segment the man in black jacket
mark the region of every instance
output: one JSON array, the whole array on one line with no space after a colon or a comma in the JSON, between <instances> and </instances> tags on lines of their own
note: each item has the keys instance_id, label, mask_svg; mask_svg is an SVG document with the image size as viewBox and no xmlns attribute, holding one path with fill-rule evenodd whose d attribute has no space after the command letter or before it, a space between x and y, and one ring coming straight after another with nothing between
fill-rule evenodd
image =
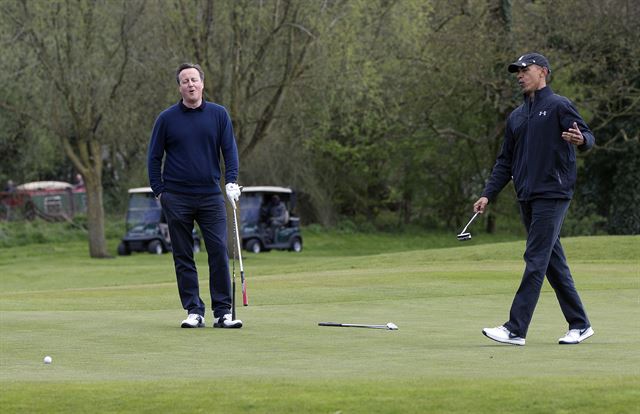
<instances>
[{"instance_id":1,"label":"man in black jacket","mask_svg":"<svg viewBox=\"0 0 640 414\"><path fill-rule=\"evenodd\" d=\"M568 99L553 93L546 83L546 79L551 70L547 59L539 53L529 53L522 56L508 67L509 72L516 73L518 82L524 94L524 103L514 110L508 118L503 145L483 194L474 205L474 211L483 213L488 203L493 200L509 181L513 180L520 207L521 216L527 231L527 242L524 257L526 266L522 280L511 307L509 320L502 326L483 329L483 335L498 342L524 346L527 332L541 289L545 275L555 292L562 311L569 326L568 332L559 340L559 344L578 344L594 334L574 284L559 238L560 231L573 194L576 178L576 148L580 151L586 151L594 145L595 139L589 128Z\"/></svg>"}]
</instances>

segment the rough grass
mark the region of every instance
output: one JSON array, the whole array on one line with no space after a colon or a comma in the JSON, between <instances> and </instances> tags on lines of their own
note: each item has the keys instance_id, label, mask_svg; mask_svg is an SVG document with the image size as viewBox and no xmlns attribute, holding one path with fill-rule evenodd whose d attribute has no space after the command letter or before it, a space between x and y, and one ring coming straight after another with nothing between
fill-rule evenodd
<instances>
[{"instance_id":1,"label":"rough grass","mask_svg":"<svg viewBox=\"0 0 640 414\"><path fill-rule=\"evenodd\" d=\"M324 234L309 234L302 254L282 252L244 256L251 305L237 309L246 326L240 330L182 330L177 325L184 315L180 308L170 257L141 254L106 260L88 260L85 242L30 245L0 250L0 403L3 412L121 412L412 413L434 412L635 413L640 403L640 331L638 327L640 283L640 240L639 236L571 238L563 241L580 292L597 334L579 346L558 346L556 340L567 330L553 293L546 284L524 348L493 344L481 335L480 328L503 323L522 272L522 241L483 244L481 239L445 248L429 248L449 241L405 240L396 236L343 235L346 240L334 237L335 248ZM319 321L366 323L397 323L399 331L317 327ZM208 304L207 281L202 277L202 296ZM197 255L200 268L206 271L206 254ZM54 364L43 365L43 356L52 355Z\"/></svg>"}]
</instances>

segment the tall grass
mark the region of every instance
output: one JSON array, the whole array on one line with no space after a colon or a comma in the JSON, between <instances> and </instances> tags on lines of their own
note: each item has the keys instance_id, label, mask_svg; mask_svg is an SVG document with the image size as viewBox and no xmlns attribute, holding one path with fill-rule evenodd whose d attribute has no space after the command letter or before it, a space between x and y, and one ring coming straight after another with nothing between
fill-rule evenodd
<instances>
[{"instance_id":1,"label":"tall grass","mask_svg":"<svg viewBox=\"0 0 640 414\"><path fill-rule=\"evenodd\" d=\"M30 221L25 220L17 221L4 221L0 222L0 247L22 246L31 244L58 243L87 240L88 234L85 216L77 216L71 221L49 222L41 219L37 219ZM105 230L106 238L110 239L122 237L124 230L124 220L120 217L107 217L106 221Z\"/></svg>"}]
</instances>

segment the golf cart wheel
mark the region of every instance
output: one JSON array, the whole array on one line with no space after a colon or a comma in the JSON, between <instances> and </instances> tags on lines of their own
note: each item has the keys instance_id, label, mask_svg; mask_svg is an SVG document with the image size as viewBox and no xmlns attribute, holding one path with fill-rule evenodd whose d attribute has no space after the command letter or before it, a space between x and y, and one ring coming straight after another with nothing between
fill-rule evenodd
<instances>
[{"instance_id":1,"label":"golf cart wheel","mask_svg":"<svg viewBox=\"0 0 640 414\"><path fill-rule=\"evenodd\" d=\"M127 244L123 242L121 242L118 246L117 251L118 255L123 256L130 255L131 253L129 249Z\"/></svg>"},{"instance_id":2,"label":"golf cart wheel","mask_svg":"<svg viewBox=\"0 0 640 414\"><path fill-rule=\"evenodd\" d=\"M302 251L302 241L299 237L295 237L291 242L289 250L294 252L298 253Z\"/></svg>"},{"instance_id":3,"label":"golf cart wheel","mask_svg":"<svg viewBox=\"0 0 640 414\"><path fill-rule=\"evenodd\" d=\"M262 247L259 241L255 239L252 239L247 242L246 246L246 250L255 254L257 254L261 252L262 251Z\"/></svg>"},{"instance_id":4,"label":"golf cart wheel","mask_svg":"<svg viewBox=\"0 0 640 414\"><path fill-rule=\"evenodd\" d=\"M159 255L163 253L163 248L161 242L157 240L154 240L149 243L147 248L149 253L153 254L157 254Z\"/></svg>"}]
</instances>

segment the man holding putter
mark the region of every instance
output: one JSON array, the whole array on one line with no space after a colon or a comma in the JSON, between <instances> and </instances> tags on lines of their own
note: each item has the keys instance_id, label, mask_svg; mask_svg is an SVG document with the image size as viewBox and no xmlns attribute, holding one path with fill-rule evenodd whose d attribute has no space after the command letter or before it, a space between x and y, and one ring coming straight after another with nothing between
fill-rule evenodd
<instances>
[{"instance_id":1,"label":"man holding putter","mask_svg":"<svg viewBox=\"0 0 640 414\"><path fill-rule=\"evenodd\" d=\"M230 117L224 107L203 99L204 73L198 64L185 63L179 66L175 74L181 100L161 113L155 122L148 150L148 172L151 188L160 201L168 223L179 293L183 308L187 311L187 318L181 322L181 328L199 328L205 326L205 305L199 294L198 276L193 254L193 242L192 233L194 221L198 223L203 234L208 257L209 273L209 287L214 317L214 328L242 328L242 321L232 319L232 301L227 249L227 234L225 202L219 183L221 178L220 155L224 158L227 197L234 208L241 194L240 187L236 184L238 173L238 154Z\"/></svg>"},{"instance_id":2,"label":"man holding putter","mask_svg":"<svg viewBox=\"0 0 640 414\"><path fill-rule=\"evenodd\" d=\"M518 82L524 95L524 103L514 110L508 117L502 148L482 195L474 204L474 212L484 213L488 203L493 200L509 181L513 180L520 207L521 217L527 231L524 275L511 307L509 319L503 326L483 329L483 334L492 340L515 345L524 345L527 331L546 275L555 293L570 330L558 340L560 344L577 344L590 337L594 333L574 284L559 238L561 228L573 194L577 174L576 159L576 148L580 151L586 151L594 145L595 139L592 133L571 102L567 98L555 94L546 84L547 77L551 71L548 60L539 53L529 53L522 56L508 67L509 72L516 73Z\"/></svg>"}]
</instances>

